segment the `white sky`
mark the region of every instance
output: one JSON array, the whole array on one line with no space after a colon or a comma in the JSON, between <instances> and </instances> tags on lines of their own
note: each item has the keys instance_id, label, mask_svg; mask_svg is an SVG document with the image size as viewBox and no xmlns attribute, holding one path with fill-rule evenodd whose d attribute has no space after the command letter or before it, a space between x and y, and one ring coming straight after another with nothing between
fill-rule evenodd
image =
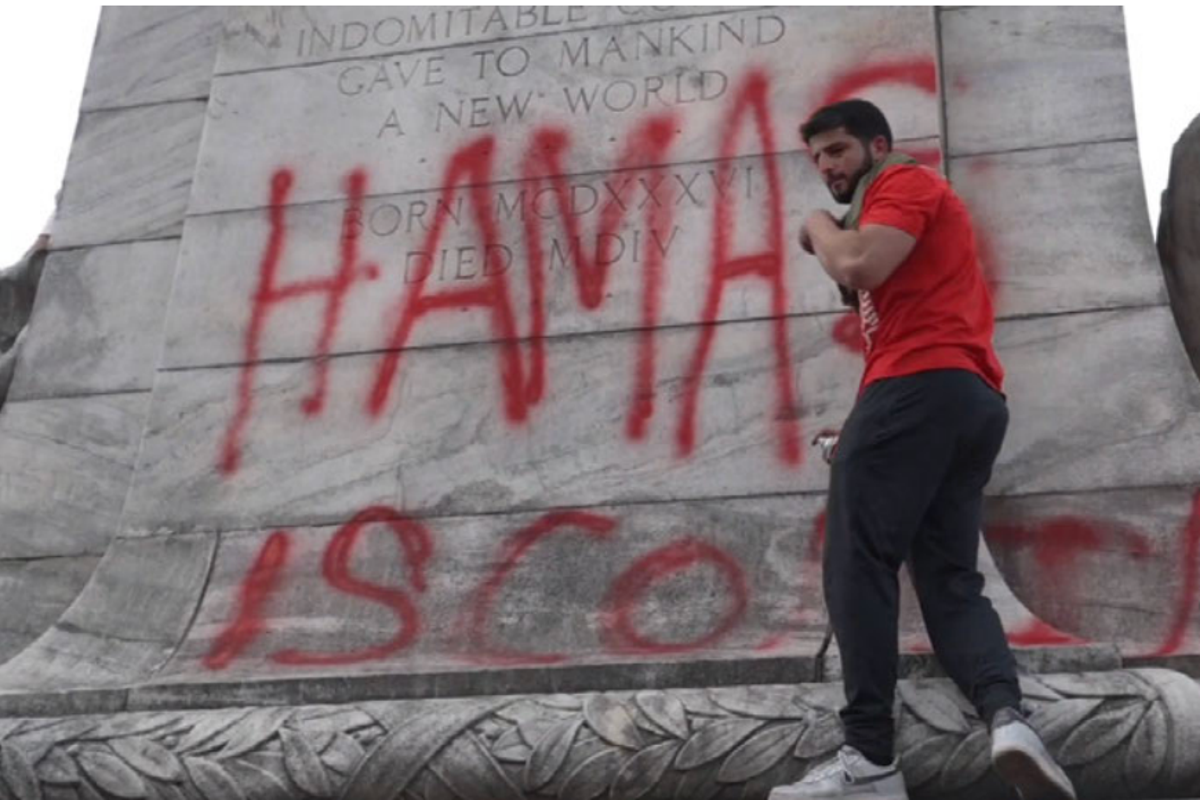
<instances>
[{"instance_id":1,"label":"white sky","mask_svg":"<svg viewBox=\"0 0 1200 800\"><path fill-rule=\"evenodd\" d=\"M0 52L0 107L4 111L0 125L0 210L0 268L15 262L41 231L52 212L74 133L80 100L99 13L99 5L91 2L43 2L11 2L3 13L8 36ZM1166 183L1171 148L1189 122L1200 112L1200 46L1196 41L1200 4L1187 0L1126 5L1126 22L1140 150L1151 219L1157 221L1160 195Z\"/></svg>"}]
</instances>

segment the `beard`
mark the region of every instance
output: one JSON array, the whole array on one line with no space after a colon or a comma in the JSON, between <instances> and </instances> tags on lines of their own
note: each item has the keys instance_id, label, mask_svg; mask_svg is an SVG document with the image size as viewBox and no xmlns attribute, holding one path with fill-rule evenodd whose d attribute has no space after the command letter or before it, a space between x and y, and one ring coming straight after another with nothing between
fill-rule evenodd
<instances>
[{"instance_id":1,"label":"beard","mask_svg":"<svg viewBox=\"0 0 1200 800\"><path fill-rule=\"evenodd\" d=\"M875 160L868 148L865 154L865 160L862 166L846 179L844 181L845 187L841 192L834 189L832 183L843 179L838 175L828 187L833 198L838 204L849 204L860 181L875 165Z\"/></svg>"}]
</instances>

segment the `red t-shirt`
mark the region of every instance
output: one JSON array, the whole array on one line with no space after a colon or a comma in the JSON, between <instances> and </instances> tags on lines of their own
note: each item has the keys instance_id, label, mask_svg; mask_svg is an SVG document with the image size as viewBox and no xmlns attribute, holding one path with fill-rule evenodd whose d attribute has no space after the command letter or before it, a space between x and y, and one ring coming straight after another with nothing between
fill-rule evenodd
<instances>
[{"instance_id":1,"label":"red t-shirt","mask_svg":"<svg viewBox=\"0 0 1200 800\"><path fill-rule=\"evenodd\" d=\"M967 210L942 176L927 167L902 165L887 168L867 191L859 226L884 225L903 230L918 239L914 249L881 286L871 291L859 291L861 328L867 358L860 391L876 380L938 369L957 368L974 372L997 391L1002 391L1004 372L993 348L994 315L991 297L980 265L974 233Z\"/></svg>"}]
</instances>

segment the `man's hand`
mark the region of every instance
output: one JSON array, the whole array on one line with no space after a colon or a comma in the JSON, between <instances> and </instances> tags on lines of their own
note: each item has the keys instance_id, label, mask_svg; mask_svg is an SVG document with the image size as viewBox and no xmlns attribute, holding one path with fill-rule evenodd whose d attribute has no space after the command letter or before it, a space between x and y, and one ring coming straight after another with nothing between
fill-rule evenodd
<instances>
[{"instance_id":1,"label":"man's hand","mask_svg":"<svg viewBox=\"0 0 1200 800\"><path fill-rule=\"evenodd\" d=\"M832 464L836 451L841 432L829 429L825 429L816 434L812 441L812 445L820 448L822 457L826 464Z\"/></svg>"},{"instance_id":2,"label":"man's hand","mask_svg":"<svg viewBox=\"0 0 1200 800\"><path fill-rule=\"evenodd\" d=\"M882 285L909 255L916 244L916 238L905 231L885 225L868 224L860 230L844 230L836 218L828 211L818 210L808 215L802 226L800 244L814 254L825 271L835 282L852 290L873 290Z\"/></svg>"},{"instance_id":3,"label":"man's hand","mask_svg":"<svg viewBox=\"0 0 1200 800\"><path fill-rule=\"evenodd\" d=\"M812 227L831 223L836 227L841 227L831 213L825 210L819 210L809 214L801 228L799 240L801 247L808 253L814 255L816 254L813 242Z\"/></svg>"}]
</instances>

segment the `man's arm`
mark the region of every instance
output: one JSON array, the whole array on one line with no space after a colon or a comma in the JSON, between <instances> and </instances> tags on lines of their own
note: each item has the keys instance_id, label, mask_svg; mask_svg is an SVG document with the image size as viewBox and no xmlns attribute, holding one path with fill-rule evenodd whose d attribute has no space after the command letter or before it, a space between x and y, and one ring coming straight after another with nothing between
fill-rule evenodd
<instances>
[{"instance_id":1,"label":"man's arm","mask_svg":"<svg viewBox=\"0 0 1200 800\"><path fill-rule=\"evenodd\" d=\"M908 256L916 245L917 239L905 231L886 225L867 224L859 231L843 230L828 211L814 212L806 221L802 233L802 243L807 239L823 268L835 282L854 290L872 290L883 284Z\"/></svg>"}]
</instances>

